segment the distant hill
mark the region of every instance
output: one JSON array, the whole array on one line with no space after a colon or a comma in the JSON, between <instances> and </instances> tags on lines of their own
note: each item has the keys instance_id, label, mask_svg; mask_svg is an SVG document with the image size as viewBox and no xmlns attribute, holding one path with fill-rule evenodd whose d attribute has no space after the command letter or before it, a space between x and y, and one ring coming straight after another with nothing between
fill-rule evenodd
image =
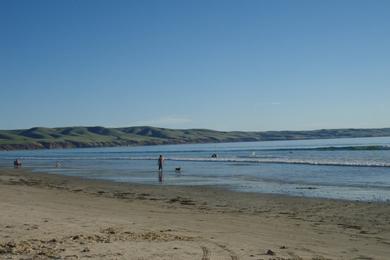
<instances>
[{"instance_id":1,"label":"distant hill","mask_svg":"<svg viewBox=\"0 0 390 260\"><path fill-rule=\"evenodd\" d=\"M96 126L97 127L74 127L52 128L35 127L30 129L12 130L0 130L0 150L35 149L69 148L80 147L103 147L124 146L147 145L170 144L201 143L237 142L258 141L285 140L320 139L337 138L376 137L390 136L390 128L372 129L329 129L306 131L268 131L264 132L222 131L217 131L205 129L169 129L145 126L118 128L108 128Z\"/></svg>"}]
</instances>

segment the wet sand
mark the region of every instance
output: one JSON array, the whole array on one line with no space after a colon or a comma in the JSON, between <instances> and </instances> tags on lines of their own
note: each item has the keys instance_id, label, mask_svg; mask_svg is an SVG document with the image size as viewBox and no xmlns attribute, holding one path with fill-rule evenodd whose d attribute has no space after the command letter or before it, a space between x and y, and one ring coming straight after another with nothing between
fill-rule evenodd
<instances>
[{"instance_id":1,"label":"wet sand","mask_svg":"<svg viewBox=\"0 0 390 260\"><path fill-rule=\"evenodd\" d=\"M40 173L35 173L22 169L0 169L0 259L203 259L390 259L390 203L369 203L335 200L302 198L261 194L231 192L211 187L185 187L158 185L135 185L91 180Z\"/></svg>"}]
</instances>

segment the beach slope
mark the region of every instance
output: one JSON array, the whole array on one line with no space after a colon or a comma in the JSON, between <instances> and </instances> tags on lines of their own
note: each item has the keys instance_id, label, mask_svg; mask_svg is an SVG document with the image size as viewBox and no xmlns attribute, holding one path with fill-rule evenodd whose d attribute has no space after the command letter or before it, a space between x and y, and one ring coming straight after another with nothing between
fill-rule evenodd
<instances>
[{"instance_id":1,"label":"beach slope","mask_svg":"<svg viewBox=\"0 0 390 260\"><path fill-rule=\"evenodd\" d=\"M18 169L0 169L0 259L201 259L388 259L390 252L390 205L385 203L368 203L287 197L245 193L235 193L214 188L153 186L123 184L36 173Z\"/></svg>"}]
</instances>

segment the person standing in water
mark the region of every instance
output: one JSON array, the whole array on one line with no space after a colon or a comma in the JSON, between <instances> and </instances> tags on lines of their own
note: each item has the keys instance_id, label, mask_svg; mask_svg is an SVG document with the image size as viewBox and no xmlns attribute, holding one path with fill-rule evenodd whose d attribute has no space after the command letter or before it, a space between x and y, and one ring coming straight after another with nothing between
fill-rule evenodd
<instances>
[{"instance_id":1,"label":"person standing in water","mask_svg":"<svg viewBox=\"0 0 390 260\"><path fill-rule=\"evenodd\" d=\"M158 159L158 170L161 171L163 170L163 167L164 159L162 155L160 155Z\"/></svg>"},{"instance_id":2,"label":"person standing in water","mask_svg":"<svg viewBox=\"0 0 390 260\"><path fill-rule=\"evenodd\" d=\"M162 174L163 168L164 159L162 155L160 155L158 159L158 163L159 177L159 182L162 183L163 178Z\"/></svg>"}]
</instances>

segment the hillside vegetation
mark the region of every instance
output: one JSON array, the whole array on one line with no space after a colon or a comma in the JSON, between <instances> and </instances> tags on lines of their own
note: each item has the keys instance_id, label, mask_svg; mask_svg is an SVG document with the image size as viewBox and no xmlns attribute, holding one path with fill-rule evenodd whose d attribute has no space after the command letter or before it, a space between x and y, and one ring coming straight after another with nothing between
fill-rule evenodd
<instances>
[{"instance_id":1,"label":"hillside vegetation","mask_svg":"<svg viewBox=\"0 0 390 260\"><path fill-rule=\"evenodd\" d=\"M35 149L67 148L82 147L98 147L121 146L149 145L168 144L201 143L235 142L250 141L291 140L336 138L373 137L390 136L390 128L372 129L336 129L305 131L277 131L255 132L232 131L228 132L203 129L170 129L145 126L118 128L108 128L96 126L97 127L74 127L52 128L35 127L30 129L10 130L0 130L0 150Z\"/></svg>"}]
</instances>

